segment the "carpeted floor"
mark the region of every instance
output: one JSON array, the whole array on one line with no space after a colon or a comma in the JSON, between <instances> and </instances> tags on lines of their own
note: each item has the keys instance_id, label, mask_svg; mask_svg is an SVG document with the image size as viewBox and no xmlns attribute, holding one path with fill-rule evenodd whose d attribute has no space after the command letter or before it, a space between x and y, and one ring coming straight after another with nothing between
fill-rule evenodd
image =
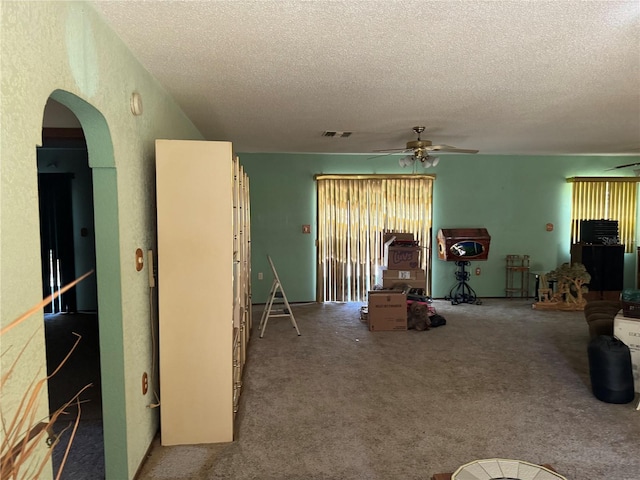
<instances>
[{"instance_id":1,"label":"carpeted floor","mask_svg":"<svg viewBox=\"0 0 640 480\"><path fill-rule=\"evenodd\" d=\"M588 331L581 312L533 311L530 300L483 299L483 305L455 305L439 299L433 303L448 324L428 331L370 332L359 319L359 304L293 305L302 336L298 338L287 319L271 319L262 340L256 333L262 307L256 307L254 330L250 343L235 442L226 444L162 447L156 439L137 478L141 480L263 479L270 480L430 479L434 473L451 471L474 459L499 457L552 464L558 472L573 480L637 480L640 476L640 413L634 403L618 405L598 401L591 393L587 355Z\"/></svg>"},{"instance_id":2,"label":"carpeted floor","mask_svg":"<svg viewBox=\"0 0 640 480\"><path fill-rule=\"evenodd\" d=\"M73 346L78 334L81 338L76 348L62 367L48 382L49 402L51 413L61 407L84 387L92 385L80 395L81 405L80 422L62 471L61 480L102 480L105 476L100 370L98 317L96 313L83 312L71 314L45 314L45 333L47 353L47 365L49 373L59 366ZM71 433L71 427L77 416L77 408L74 404L65 409L66 414L60 417L53 427L54 432L61 437L52 454L53 471L58 473Z\"/></svg>"}]
</instances>

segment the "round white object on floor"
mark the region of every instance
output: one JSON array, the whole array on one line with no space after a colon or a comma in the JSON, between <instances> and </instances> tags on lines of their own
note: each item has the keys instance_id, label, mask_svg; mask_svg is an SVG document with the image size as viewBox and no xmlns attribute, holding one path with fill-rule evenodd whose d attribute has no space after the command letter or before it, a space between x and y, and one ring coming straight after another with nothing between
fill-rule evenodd
<instances>
[{"instance_id":1,"label":"round white object on floor","mask_svg":"<svg viewBox=\"0 0 640 480\"><path fill-rule=\"evenodd\" d=\"M567 480L566 478L544 467L519 460L505 459L484 459L474 461L464 465L457 469L452 475L452 480L559 480Z\"/></svg>"}]
</instances>

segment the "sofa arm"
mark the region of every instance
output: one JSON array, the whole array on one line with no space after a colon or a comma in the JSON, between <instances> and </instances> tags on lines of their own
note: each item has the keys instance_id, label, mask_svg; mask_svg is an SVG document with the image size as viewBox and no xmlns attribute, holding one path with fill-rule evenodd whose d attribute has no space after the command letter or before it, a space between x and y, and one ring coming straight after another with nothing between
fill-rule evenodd
<instances>
[{"instance_id":1,"label":"sofa arm","mask_svg":"<svg viewBox=\"0 0 640 480\"><path fill-rule=\"evenodd\" d=\"M613 336L614 315L599 312L588 314L586 320L588 325L590 338L594 338L600 335L606 335Z\"/></svg>"},{"instance_id":2,"label":"sofa arm","mask_svg":"<svg viewBox=\"0 0 640 480\"><path fill-rule=\"evenodd\" d=\"M591 301L586 304L584 308L584 312L585 318L594 313L605 313L614 316L620 311L622 307L620 301L600 300Z\"/></svg>"}]
</instances>

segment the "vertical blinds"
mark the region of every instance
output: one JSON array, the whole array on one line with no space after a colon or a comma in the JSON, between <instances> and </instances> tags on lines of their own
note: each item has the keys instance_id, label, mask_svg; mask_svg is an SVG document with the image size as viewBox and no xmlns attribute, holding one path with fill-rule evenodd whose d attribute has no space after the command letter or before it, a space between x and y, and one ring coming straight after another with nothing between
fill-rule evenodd
<instances>
[{"instance_id":1,"label":"vertical blinds","mask_svg":"<svg viewBox=\"0 0 640 480\"><path fill-rule=\"evenodd\" d=\"M630 177L576 178L567 179L573 183L572 200L571 227L572 243L578 243L580 238L580 220L597 220L602 219L618 221L620 243L625 244L625 253L633 253L635 246L635 235L637 212L637 201L638 179Z\"/></svg>"},{"instance_id":2,"label":"vertical blinds","mask_svg":"<svg viewBox=\"0 0 640 480\"><path fill-rule=\"evenodd\" d=\"M383 233L389 231L411 232L423 248L422 269L430 263L430 232L432 221L432 190L434 177L429 175L401 176L316 176L318 197L318 301L364 301L368 291L373 287L378 269L382 265L383 251Z\"/></svg>"}]
</instances>

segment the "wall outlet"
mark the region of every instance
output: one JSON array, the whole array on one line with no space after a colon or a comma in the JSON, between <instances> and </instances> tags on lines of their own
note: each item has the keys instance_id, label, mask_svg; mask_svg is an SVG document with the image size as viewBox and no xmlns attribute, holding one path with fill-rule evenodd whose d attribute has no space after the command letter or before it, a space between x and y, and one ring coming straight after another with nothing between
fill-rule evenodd
<instances>
[{"instance_id":1,"label":"wall outlet","mask_svg":"<svg viewBox=\"0 0 640 480\"><path fill-rule=\"evenodd\" d=\"M259 272L257 276L258 280L263 280L263 273L261 272Z\"/></svg>"}]
</instances>

